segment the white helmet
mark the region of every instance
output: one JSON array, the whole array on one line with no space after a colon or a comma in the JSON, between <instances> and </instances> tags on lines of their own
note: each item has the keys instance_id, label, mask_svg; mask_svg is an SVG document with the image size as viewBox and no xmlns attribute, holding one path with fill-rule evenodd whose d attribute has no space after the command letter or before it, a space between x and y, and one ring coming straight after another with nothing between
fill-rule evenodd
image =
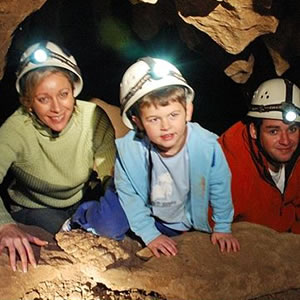
<instances>
[{"instance_id":1,"label":"white helmet","mask_svg":"<svg viewBox=\"0 0 300 300\"><path fill-rule=\"evenodd\" d=\"M29 47L23 54L20 60L19 67L17 73L16 88L19 94L20 92L20 81L22 77L30 71L43 67L57 67L65 69L71 71L79 79L74 82L74 97L78 96L81 91L83 86L83 82L80 70L77 65L76 61L73 56L66 51L55 44L49 41L44 41L35 44Z\"/></svg>"},{"instance_id":2,"label":"white helmet","mask_svg":"<svg viewBox=\"0 0 300 300\"><path fill-rule=\"evenodd\" d=\"M296 85L289 81L285 79L273 79L263 82L254 93L250 107L250 109L247 115L252 117L259 118L275 119L282 120L287 123L297 121L295 122L300 122L300 90Z\"/></svg>"},{"instance_id":3,"label":"white helmet","mask_svg":"<svg viewBox=\"0 0 300 300\"><path fill-rule=\"evenodd\" d=\"M123 76L120 86L120 99L122 119L124 123L128 128L133 129L133 125L127 115L127 111L140 99L147 94L160 88L175 85L184 87L186 92L186 102L192 102L194 98L194 91L187 83L180 72L175 66L164 60L150 57L145 57L140 59L135 63L129 67Z\"/></svg>"}]
</instances>

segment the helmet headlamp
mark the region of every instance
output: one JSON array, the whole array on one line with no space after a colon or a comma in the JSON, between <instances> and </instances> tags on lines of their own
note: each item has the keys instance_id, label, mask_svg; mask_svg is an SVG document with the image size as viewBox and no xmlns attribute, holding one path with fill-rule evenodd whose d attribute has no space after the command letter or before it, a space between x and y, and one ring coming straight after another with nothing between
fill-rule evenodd
<instances>
[{"instance_id":1,"label":"helmet headlamp","mask_svg":"<svg viewBox=\"0 0 300 300\"><path fill-rule=\"evenodd\" d=\"M144 57L137 60L140 61L144 61L149 67L149 69L145 74L131 89L127 94L121 101L122 102L122 106L121 111L123 107L124 108L129 99L133 97L138 90L142 88L145 83L149 80L160 80L168 76L172 76L186 83L186 80L182 77L183 76L179 73L172 71L168 62L162 60L156 61L151 57Z\"/></svg>"},{"instance_id":2,"label":"helmet headlamp","mask_svg":"<svg viewBox=\"0 0 300 300\"><path fill-rule=\"evenodd\" d=\"M149 74L152 76L150 77L157 80L162 78L170 74L170 70L171 71L168 64L167 65L164 61L161 61L154 63L154 65L150 66Z\"/></svg>"},{"instance_id":3,"label":"helmet headlamp","mask_svg":"<svg viewBox=\"0 0 300 300\"><path fill-rule=\"evenodd\" d=\"M74 57L64 48L57 45L52 42L48 41L42 41L29 47L23 54L20 59L19 67L16 74L17 76L16 84L16 88L19 93L22 93L20 82L22 81L22 79L28 72L36 70L40 68L46 68L50 67L59 68L72 72L75 76L74 81L74 89L73 94L75 98L82 91L83 83L81 73L79 68Z\"/></svg>"},{"instance_id":4,"label":"helmet headlamp","mask_svg":"<svg viewBox=\"0 0 300 300\"><path fill-rule=\"evenodd\" d=\"M27 57L21 64L17 73L17 77L29 64L40 65L47 64L47 61L53 59L58 61L63 64L67 65L78 73L80 74L80 70L78 66L75 64L69 59L65 57L65 56L70 57L69 53L64 52L64 56L60 54L56 52L55 52L43 45L43 43L40 43L40 46L32 52L32 54Z\"/></svg>"},{"instance_id":5,"label":"helmet headlamp","mask_svg":"<svg viewBox=\"0 0 300 300\"><path fill-rule=\"evenodd\" d=\"M46 49L37 49L37 51L36 49L32 55L31 60L31 61L35 63L41 63L45 62L48 58L48 51L47 53Z\"/></svg>"},{"instance_id":6,"label":"helmet headlamp","mask_svg":"<svg viewBox=\"0 0 300 300\"><path fill-rule=\"evenodd\" d=\"M251 117L257 118L276 119L281 120L285 123L300 122L300 91L298 87L287 79L276 78L265 81L261 84L255 92L253 96L251 104L248 111L247 115Z\"/></svg>"},{"instance_id":7,"label":"helmet headlamp","mask_svg":"<svg viewBox=\"0 0 300 300\"><path fill-rule=\"evenodd\" d=\"M297 107L290 103L282 103L282 109L283 121L287 123L296 121L297 115L298 114L299 116L300 112L300 111Z\"/></svg>"},{"instance_id":8,"label":"helmet headlamp","mask_svg":"<svg viewBox=\"0 0 300 300\"><path fill-rule=\"evenodd\" d=\"M122 120L128 128L133 129L130 114L130 110L132 106L146 95L161 88L164 88L172 86L182 86L185 91L186 100L188 103L193 101L194 97L194 91L187 83L178 69L174 65L163 59L148 57L141 58L131 66L128 69L123 76L120 86L120 99Z\"/></svg>"},{"instance_id":9,"label":"helmet headlamp","mask_svg":"<svg viewBox=\"0 0 300 300\"><path fill-rule=\"evenodd\" d=\"M251 105L250 107L250 111L255 112L263 113L267 112L276 111L282 112L282 120L286 123L294 122L298 116L296 115L300 115L300 110L294 105L291 103L283 102L279 104L263 105Z\"/></svg>"}]
</instances>

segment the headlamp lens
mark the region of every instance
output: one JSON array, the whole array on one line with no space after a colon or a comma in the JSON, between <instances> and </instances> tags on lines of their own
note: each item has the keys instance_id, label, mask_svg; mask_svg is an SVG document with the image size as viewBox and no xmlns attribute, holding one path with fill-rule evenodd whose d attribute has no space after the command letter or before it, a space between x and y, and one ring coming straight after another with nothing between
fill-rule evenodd
<instances>
[{"instance_id":1,"label":"headlamp lens","mask_svg":"<svg viewBox=\"0 0 300 300\"><path fill-rule=\"evenodd\" d=\"M45 62L48 58L48 52L47 54L46 50L42 49L37 49L33 54L32 56L35 62L37 63L41 63Z\"/></svg>"},{"instance_id":2,"label":"headlamp lens","mask_svg":"<svg viewBox=\"0 0 300 300\"><path fill-rule=\"evenodd\" d=\"M289 110L291 111L286 111L284 114L284 119L285 117L286 121L291 122L295 121L297 116L295 111Z\"/></svg>"},{"instance_id":3,"label":"headlamp lens","mask_svg":"<svg viewBox=\"0 0 300 300\"><path fill-rule=\"evenodd\" d=\"M282 110L283 120L287 122L292 122L296 120L297 116L298 110L293 104L289 103L282 103Z\"/></svg>"},{"instance_id":4,"label":"headlamp lens","mask_svg":"<svg viewBox=\"0 0 300 300\"><path fill-rule=\"evenodd\" d=\"M166 63L162 61L161 62L157 62L153 65L152 70L151 78L152 76L155 79L160 79L166 76L170 73L170 69L167 63Z\"/></svg>"}]
</instances>

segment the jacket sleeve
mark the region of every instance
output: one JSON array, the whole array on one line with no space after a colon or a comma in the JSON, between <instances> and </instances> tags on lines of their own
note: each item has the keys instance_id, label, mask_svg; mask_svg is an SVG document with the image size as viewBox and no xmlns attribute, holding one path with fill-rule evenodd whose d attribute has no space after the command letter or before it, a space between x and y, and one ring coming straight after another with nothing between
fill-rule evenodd
<instances>
[{"instance_id":1,"label":"jacket sleeve","mask_svg":"<svg viewBox=\"0 0 300 300\"><path fill-rule=\"evenodd\" d=\"M216 142L215 149L210 174L210 201L212 209L213 209L212 218L215 224L214 228L214 232L231 232L231 225L233 218L234 213L231 194L231 174L225 157L220 145Z\"/></svg>"},{"instance_id":2,"label":"jacket sleeve","mask_svg":"<svg viewBox=\"0 0 300 300\"><path fill-rule=\"evenodd\" d=\"M133 183L128 173L125 169L118 154L117 153L117 157L115 167L115 183L118 195L122 206L128 219L129 224L132 231L142 239L146 245L148 244L157 237L161 234L156 228L154 224L154 219L151 215L151 209L147 205L147 199L143 199L142 195L141 195L134 186L139 183Z\"/></svg>"}]
</instances>

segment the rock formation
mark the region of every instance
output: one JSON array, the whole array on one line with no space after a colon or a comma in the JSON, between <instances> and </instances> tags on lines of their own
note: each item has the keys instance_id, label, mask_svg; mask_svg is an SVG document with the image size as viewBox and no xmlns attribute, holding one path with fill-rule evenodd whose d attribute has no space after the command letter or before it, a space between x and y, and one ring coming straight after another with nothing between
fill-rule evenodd
<instances>
[{"instance_id":1,"label":"rock formation","mask_svg":"<svg viewBox=\"0 0 300 300\"><path fill-rule=\"evenodd\" d=\"M8 50L11 44L11 40L13 36L13 33L18 25L30 14L34 11L40 8L47 0L28 0L24 1L12 0L10 1L1 1L0 4L0 80L3 76L5 64L5 57Z\"/></svg>"},{"instance_id":2,"label":"rock formation","mask_svg":"<svg viewBox=\"0 0 300 300\"><path fill-rule=\"evenodd\" d=\"M300 39L300 35L298 30L299 22L300 3L296 1L290 1L288 4L283 1L263 0L258 1L252 0L241 1L237 0L227 0L219 1L215 0L195 1L177 0L175 1L156 1L152 7L148 5L136 5L137 12L134 16L135 31L142 37L146 38L153 37L159 30L159 26L165 23L175 23L181 33L181 37L189 47L201 53L208 45L207 37L200 34L194 33L192 28L186 24L190 24L209 37L227 53L235 55L229 58L225 53L220 59L223 61L224 69L232 68L228 65L232 64L236 74L238 68L240 68L239 74L244 74L244 65L236 62L241 60L239 56L245 49L251 51L251 47L247 47L255 40L261 38L269 51L272 58L276 73L280 77L290 67L290 63L299 55ZM248 71L246 76L230 76L236 83L245 83L251 74ZM212 51L211 60L215 55L217 50ZM184 22L178 21L179 16ZM146 21L147 27L144 26Z\"/></svg>"},{"instance_id":3,"label":"rock formation","mask_svg":"<svg viewBox=\"0 0 300 300\"><path fill-rule=\"evenodd\" d=\"M24 274L20 271L13 272L7 264L6 254L0 257L0 300L67 299L79 299L83 300L96 299L122 299L165 300L226 300L267 299L268 295L291 289L300 289L300 236L288 233L278 233L265 227L244 222L234 224L233 230L241 245L241 251L237 253L221 253L217 246L212 245L208 234L197 232L187 233L175 238L178 244L179 253L174 257L165 257L157 258L153 257L147 248L143 249L139 243L127 237L120 243L104 237L98 237L80 230L57 234L54 241L50 235L34 227L26 227L31 231L48 240L49 244L40 251L39 263L37 268L30 267L28 273ZM295 297L290 299L299 299L300 292ZM284 299L278 294L276 300ZM111 298L99 298L105 295Z\"/></svg>"},{"instance_id":4,"label":"rock formation","mask_svg":"<svg viewBox=\"0 0 300 300\"><path fill-rule=\"evenodd\" d=\"M282 0L248 0L244 1L234 0L204 0L199 1L175 0L156 1L152 0L136 1L132 1L132 29L143 39L151 39L158 33L164 24L172 24L176 26L181 37L188 47L200 53L208 54L207 47L215 49L211 54L211 60L218 53L222 62L221 67L235 82L245 83L251 74L251 68L248 67L245 74L245 64L239 62L248 60L251 54L251 43L260 38L268 49L278 76L283 75L294 61L299 56L300 46L299 20L300 4L298 0L292 0L287 3ZM47 0L31 0L21 1L14 0L8 2L3 0L0 4L0 80L3 76L5 61L5 56L11 43L14 32L26 16L37 10L44 4ZM233 76L227 71L232 68L238 76ZM241 55L248 52L246 60ZM216 48L223 48L224 53Z\"/></svg>"}]
</instances>

